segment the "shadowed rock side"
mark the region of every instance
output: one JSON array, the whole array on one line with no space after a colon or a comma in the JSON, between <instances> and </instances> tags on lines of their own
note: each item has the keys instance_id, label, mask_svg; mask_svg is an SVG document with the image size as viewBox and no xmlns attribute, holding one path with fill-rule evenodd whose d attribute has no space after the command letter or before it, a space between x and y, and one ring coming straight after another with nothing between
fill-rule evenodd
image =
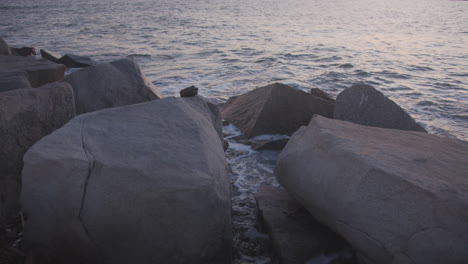
<instances>
[{"instance_id":1,"label":"shadowed rock side","mask_svg":"<svg viewBox=\"0 0 468 264\"><path fill-rule=\"evenodd\" d=\"M27 150L37 141L62 126L72 118L75 114L73 100L73 93L71 87L65 83L52 83L41 87L33 89L22 89L0 93L0 187L1 185L0 193L1 197L0 202L0 222L6 218L14 218L18 216L20 208L19 205L19 198L21 186L21 171L23 167L23 156Z\"/></svg>"},{"instance_id":2,"label":"shadowed rock side","mask_svg":"<svg viewBox=\"0 0 468 264\"><path fill-rule=\"evenodd\" d=\"M97 62L88 57L84 56L80 56L71 54L67 54L61 57L62 58L57 59L56 63L63 64L68 67L71 68L81 68L86 67L97 64ZM52 54L48 53L47 59L48 58L52 58Z\"/></svg>"},{"instance_id":3,"label":"shadowed rock side","mask_svg":"<svg viewBox=\"0 0 468 264\"><path fill-rule=\"evenodd\" d=\"M337 96L334 114L334 118L341 120L348 121L362 125L394 129L425 132L427 131L420 125L407 113L399 106L394 102L388 98L381 92L369 85L361 84L356 84L342 92Z\"/></svg>"},{"instance_id":4,"label":"shadowed rock side","mask_svg":"<svg viewBox=\"0 0 468 264\"><path fill-rule=\"evenodd\" d=\"M310 93L315 96L331 102L334 103L335 103L335 99L332 98L332 96L322 90L318 88L311 88Z\"/></svg>"},{"instance_id":5,"label":"shadowed rock side","mask_svg":"<svg viewBox=\"0 0 468 264\"><path fill-rule=\"evenodd\" d=\"M279 262L283 264L305 264L310 260L318 257L322 255L331 255L347 246L346 242L328 228L318 222L305 210L301 204L296 201L281 187L263 185L255 195L262 224L267 230L272 240ZM337 257L333 263L338 264L356 264L352 256L347 259L340 259Z\"/></svg>"},{"instance_id":6,"label":"shadowed rock side","mask_svg":"<svg viewBox=\"0 0 468 264\"><path fill-rule=\"evenodd\" d=\"M103 110L78 116L62 128L35 144L25 155L25 167L23 171L23 206L29 214L24 237L37 248L49 249L48 256L53 259L52 263L107 263L111 264L128 263L150 264L157 263L223 264L231 262L231 247L230 188L226 170L226 161L219 135L214 127L213 118L217 116L200 97L185 98L168 98L151 102Z\"/></svg>"},{"instance_id":7,"label":"shadowed rock side","mask_svg":"<svg viewBox=\"0 0 468 264\"><path fill-rule=\"evenodd\" d=\"M59 59L59 55L56 54L47 50L41 49L40 50L41 58L46 59L52 62L57 63L58 59Z\"/></svg>"},{"instance_id":8,"label":"shadowed rock side","mask_svg":"<svg viewBox=\"0 0 468 264\"><path fill-rule=\"evenodd\" d=\"M255 89L245 94L230 98L223 107L222 114L223 118L229 122L236 125L248 138L263 134L292 134L301 126L307 125L314 114L316 114L332 118L334 106L333 103L329 102L305 92L297 90L281 83L275 83L270 85Z\"/></svg>"},{"instance_id":9,"label":"shadowed rock side","mask_svg":"<svg viewBox=\"0 0 468 264\"><path fill-rule=\"evenodd\" d=\"M11 50L7 43L1 38L0 39L0 55L2 55L11 56L12 54Z\"/></svg>"},{"instance_id":10,"label":"shadowed rock side","mask_svg":"<svg viewBox=\"0 0 468 264\"><path fill-rule=\"evenodd\" d=\"M280 156L274 173L282 185L318 219L340 234L359 251L362 263L389 264L415 263L413 264L468 263L468 252L465 247L468 243L468 142L440 137L424 133L362 126L348 122L333 120L316 116L309 125L300 129L290 140Z\"/></svg>"},{"instance_id":11,"label":"shadowed rock side","mask_svg":"<svg viewBox=\"0 0 468 264\"><path fill-rule=\"evenodd\" d=\"M73 88L75 96L75 102L77 114L95 111L105 108L121 106L145 102L157 99L161 97L158 90L144 75L137 64L128 59L121 59L109 63L105 63L92 66L76 71L67 76L65 81L69 83Z\"/></svg>"},{"instance_id":12,"label":"shadowed rock side","mask_svg":"<svg viewBox=\"0 0 468 264\"><path fill-rule=\"evenodd\" d=\"M64 73L66 68L64 65L56 64L46 60L42 59L37 59L33 57L9 56L4 56L0 55L0 72L25 72L32 87L38 87L48 83L62 81L64 77Z\"/></svg>"},{"instance_id":13,"label":"shadowed rock side","mask_svg":"<svg viewBox=\"0 0 468 264\"><path fill-rule=\"evenodd\" d=\"M19 89L23 89L32 88L30 84L28 79L28 75L24 72L0 72L0 92L2 92Z\"/></svg>"}]
</instances>

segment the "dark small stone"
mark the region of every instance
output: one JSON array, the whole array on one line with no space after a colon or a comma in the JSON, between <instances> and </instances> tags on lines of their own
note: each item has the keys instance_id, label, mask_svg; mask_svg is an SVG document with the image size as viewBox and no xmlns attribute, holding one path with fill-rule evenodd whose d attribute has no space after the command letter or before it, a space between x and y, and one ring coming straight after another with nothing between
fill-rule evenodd
<instances>
[{"instance_id":1,"label":"dark small stone","mask_svg":"<svg viewBox=\"0 0 468 264\"><path fill-rule=\"evenodd\" d=\"M198 94L198 88L192 85L192 86L185 88L180 91L180 96L183 97L192 97Z\"/></svg>"},{"instance_id":2,"label":"dark small stone","mask_svg":"<svg viewBox=\"0 0 468 264\"><path fill-rule=\"evenodd\" d=\"M90 66L95 65L98 63L88 57L75 55L71 54L67 54L58 59L56 63L63 64L69 68L82 68Z\"/></svg>"},{"instance_id":3,"label":"dark small stone","mask_svg":"<svg viewBox=\"0 0 468 264\"><path fill-rule=\"evenodd\" d=\"M11 47L10 50L11 48L12 55L17 56L32 56L37 54L35 48L33 47L23 47L19 48Z\"/></svg>"},{"instance_id":4,"label":"dark small stone","mask_svg":"<svg viewBox=\"0 0 468 264\"><path fill-rule=\"evenodd\" d=\"M332 98L329 94L318 88L312 88L310 92L313 95L317 97L321 98L330 102L335 103L335 99Z\"/></svg>"},{"instance_id":5,"label":"dark small stone","mask_svg":"<svg viewBox=\"0 0 468 264\"><path fill-rule=\"evenodd\" d=\"M40 49L40 51L41 57L55 63L57 63L58 60L60 56L57 55L57 54L47 51L43 49Z\"/></svg>"},{"instance_id":6,"label":"dark small stone","mask_svg":"<svg viewBox=\"0 0 468 264\"><path fill-rule=\"evenodd\" d=\"M227 140L223 140L223 148L225 152L229 147L229 142Z\"/></svg>"},{"instance_id":7,"label":"dark small stone","mask_svg":"<svg viewBox=\"0 0 468 264\"><path fill-rule=\"evenodd\" d=\"M289 140L288 138L283 138L285 139L273 140L261 140L251 141L251 145L252 149L257 150L281 150L285 147Z\"/></svg>"}]
</instances>

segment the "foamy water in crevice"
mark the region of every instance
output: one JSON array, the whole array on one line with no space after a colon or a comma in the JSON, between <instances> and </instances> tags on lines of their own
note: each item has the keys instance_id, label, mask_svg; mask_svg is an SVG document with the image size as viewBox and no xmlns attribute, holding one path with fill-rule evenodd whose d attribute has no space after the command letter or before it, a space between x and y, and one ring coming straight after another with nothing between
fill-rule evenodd
<instances>
[{"instance_id":1,"label":"foamy water in crevice","mask_svg":"<svg viewBox=\"0 0 468 264\"><path fill-rule=\"evenodd\" d=\"M270 264L273 260L269 238L267 234L259 232L255 194L262 183L279 186L273 174L273 170L279 153L279 151L258 151L252 150L250 146L239 143L234 137L243 134L234 126L230 124L223 127L225 138L229 143L229 147L226 152L226 155L230 169L229 177L231 182L233 234L234 260L233 264Z\"/></svg>"}]
</instances>

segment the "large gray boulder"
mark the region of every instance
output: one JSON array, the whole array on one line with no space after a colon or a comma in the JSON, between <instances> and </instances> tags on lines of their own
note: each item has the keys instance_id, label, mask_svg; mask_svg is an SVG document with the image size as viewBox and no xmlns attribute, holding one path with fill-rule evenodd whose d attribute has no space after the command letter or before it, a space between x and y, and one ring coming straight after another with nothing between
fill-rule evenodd
<instances>
[{"instance_id":1,"label":"large gray boulder","mask_svg":"<svg viewBox=\"0 0 468 264\"><path fill-rule=\"evenodd\" d=\"M144 75L137 64L131 60L127 59L121 59L109 63L105 63L92 66L73 72L65 78L66 82L70 83L74 90L77 115L78 114L95 111L105 108L121 106L145 102L157 99L161 97L158 90Z\"/></svg>"},{"instance_id":2,"label":"large gray boulder","mask_svg":"<svg viewBox=\"0 0 468 264\"><path fill-rule=\"evenodd\" d=\"M37 59L33 57L11 56L4 56L0 55L0 72L25 72L32 87L38 87L48 83L62 81L64 77L64 73L66 68L64 65L56 64L46 60L42 59Z\"/></svg>"},{"instance_id":3,"label":"large gray boulder","mask_svg":"<svg viewBox=\"0 0 468 264\"><path fill-rule=\"evenodd\" d=\"M67 83L53 83L34 89L21 89L0 93L0 196L0 222L3 222L4 218L14 218L19 212L19 194L21 187L21 173L23 166L23 156L28 149L38 140L64 125L67 122L75 115L72 89Z\"/></svg>"},{"instance_id":4,"label":"large gray boulder","mask_svg":"<svg viewBox=\"0 0 468 264\"><path fill-rule=\"evenodd\" d=\"M150 264L155 263L173 263L216 264L231 263L231 247L230 186L226 171L226 162L221 141L213 124L219 123L219 112L213 112L201 97L187 98L168 98L145 103L103 110L78 116L62 128L35 144L25 155L25 166L23 172L23 206L29 217L25 230L26 242L48 250L49 257L54 259L53 263L109 263L113 264L126 263Z\"/></svg>"},{"instance_id":5,"label":"large gray boulder","mask_svg":"<svg viewBox=\"0 0 468 264\"><path fill-rule=\"evenodd\" d=\"M333 103L314 96L312 94L301 91L280 83L275 83L259 88L255 89L245 94L230 98L223 107L222 115L225 120L235 125L248 137L252 137L263 134L291 134L302 126L307 125L314 114L330 117L333 116L334 107Z\"/></svg>"},{"instance_id":6,"label":"large gray boulder","mask_svg":"<svg viewBox=\"0 0 468 264\"><path fill-rule=\"evenodd\" d=\"M11 56L12 54L11 50L8 44L1 38L0 39L0 55L4 55Z\"/></svg>"},{"instance_id":7,"label":"large gray boulder","mask_svg":"<svg viewBox=\"0 0 468 264\"><path fill-rule=\"evenodd\" d=\"M361 84L355 84L342 92L337 96L334 113L334 118L363 125L403 130L426 132L426 130L420 125L407 113L398 105L395 102L388 98L381 92L369 85Z\"/></svg>"},{"instance_id":8,"label":"large gray boulder","mask_svg":"<svg viewBox=\"0 0 468 264\"><path fill-rule=\"evenodd\" d=\"M468 142L435 136L425 133L368 127L342 121L318 117L313 118L309 125L300 129L290 140L280 156L274 173L282 185L318 219L348 240L360 252L362 263L389 264L433 264L446 263L457 264L468 263Z\"/></svg>"},{"instance_id":9,"label":"large gray boulder","mask_svg":"<svg viewBox=\"0 0 468 264\"><path fill-rule=\"evenodd\" d=\"M0 92L3 92L12 90L21 89L32 88L30 84L28 79L28 75L24 72L0 72Z\"/></svg>"}]
</instances>

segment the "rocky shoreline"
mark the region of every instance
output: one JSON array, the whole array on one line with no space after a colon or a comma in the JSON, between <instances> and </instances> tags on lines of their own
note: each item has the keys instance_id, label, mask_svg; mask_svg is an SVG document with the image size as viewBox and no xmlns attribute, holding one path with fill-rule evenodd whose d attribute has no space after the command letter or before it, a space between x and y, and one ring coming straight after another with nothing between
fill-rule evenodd
<instances>
[{"instance_id":1,"label":"rocky shoreline","mask_svg":"<svg viewBox=\"0 0 468 264\"><path fill-rule=\"evenodd\" d=\"M307 93L279 83L274 83L231 98L223 105L200 96L195 86L181 90L181 98L163 97L132 60L124 59L103 63L70 54L60 57L41 49L42 59L35 58L35 48L12 49L0 38L0 183L0 263L62 263L259 263L310 264L325 263L460 264L468 262L468 166L468 142L430 134L398 105L372 86L356 84L340 93L336 100L316 87ZM255 186L247 190L239 190L238 171L227 164L237 157L232 144L240 144L250 151L280 151L274 171L264 173L263 180L253 179ZM237 126L242 135L223 134L223 126ZM65 76L66 67L83 67ZM284 135L277 140L266 139L263 135ZM260 260L252 257L265 256Z\"/></svg>"}]
</instances>

